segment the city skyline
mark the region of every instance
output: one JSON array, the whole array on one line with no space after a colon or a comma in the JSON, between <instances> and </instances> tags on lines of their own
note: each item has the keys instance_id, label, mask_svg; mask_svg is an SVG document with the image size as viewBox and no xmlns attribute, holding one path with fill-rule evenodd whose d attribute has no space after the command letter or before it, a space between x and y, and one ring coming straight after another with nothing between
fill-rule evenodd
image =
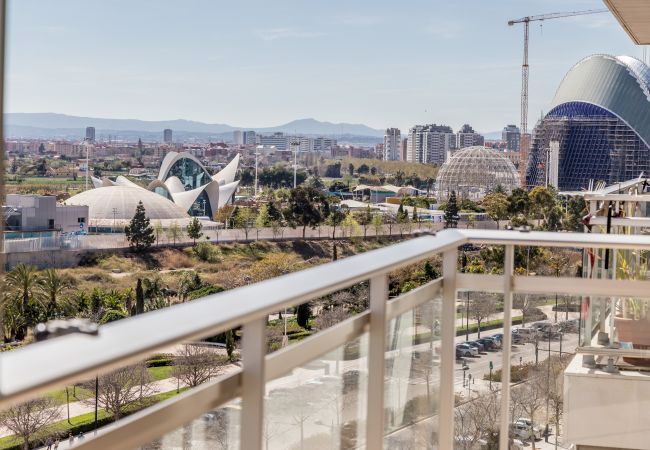
<instances>
[{"instance_id":1,"label":"city skyline","mask_svg":"<svg viewBox=\"0 0 650 450\"><path fill-rule=\"evenodd\" d=\"M434 2L401 9L390 2L346 4L308 5L289 0L273 7L257 2L220 9L216 3L197 1L190 10L180 2L84 2L72 0L50 4L41 0L26 0L9 4L7 112L55 112L82 116L160 120L186 119L212 123L229 123L243 128L272 126L308 116L331 122L362 123L376 129L397 127L404 131L415 124L446 123L456 129L468 122L480 133L497 132L510 122L518 125L522 37L521 27L507 27L507 19L548 12L602 8L598 0L507 2L498 11L476 0L462 5ZM530 130L542 111L547 111L560 80L576 61L592 53L626 54L641 57L641 49L633 45L610 14L561 19L531 27ZM394 54L391 65L386 64L385 53Z\"/></svg>"}]
</instances>

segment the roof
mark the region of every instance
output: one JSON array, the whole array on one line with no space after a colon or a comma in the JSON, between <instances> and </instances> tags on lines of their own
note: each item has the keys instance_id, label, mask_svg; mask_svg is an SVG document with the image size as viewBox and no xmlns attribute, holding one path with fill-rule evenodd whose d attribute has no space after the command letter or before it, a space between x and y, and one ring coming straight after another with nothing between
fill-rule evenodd
<instances>
[{"instance_id":1,"label":"roof","mask_svg":"<svg viewBox=\"0 0 650 450\"><path fill-rule=\"evenodd\" d=\"M130 220L133 216L139 201L142 201L146 211L146 215L152 220L175 219L189 218L185 210L163 196L139 187L120 185L101 187L82 192L66 200L65 205L87 205L89 209L89 215L90 219Z\"/></svg>"},{"instance_id":2,"label":"roof","mask_svg":"<svg viewBox=\"0 0 650 450\"><path fill-rule=\"evenodd\" d=\"M646 0L604 0L605 5L607 6L622 27L636 44L641 45L650 45L650 3Z\"/></svg>"}]
</instances>

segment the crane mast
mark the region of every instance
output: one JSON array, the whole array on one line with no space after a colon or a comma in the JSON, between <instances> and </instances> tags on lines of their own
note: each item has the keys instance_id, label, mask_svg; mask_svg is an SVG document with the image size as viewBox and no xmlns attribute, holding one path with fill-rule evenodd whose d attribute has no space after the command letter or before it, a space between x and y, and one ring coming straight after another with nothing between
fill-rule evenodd
<instances>
[{"instance_id":1,"label":"crane mast","mask_svg":"<svg viewBox=\"0 0 650 450\"><path fill-rule=\"evenodd\" d=\"M524 25L524 41L522 71L521 90L521 121L520 128L519 157L519 166L520 182L522 187L526 188L526 173L528 160L530 141L530 136L528 132L528 94L529 72L528 54L529 38L529 28L530 22L593 14L609 12L609 9L599 9L597 10L590 10L567 12L561 12L525 17L508 21L509 27L521 23Z\"/></svg>"}]
</instances>

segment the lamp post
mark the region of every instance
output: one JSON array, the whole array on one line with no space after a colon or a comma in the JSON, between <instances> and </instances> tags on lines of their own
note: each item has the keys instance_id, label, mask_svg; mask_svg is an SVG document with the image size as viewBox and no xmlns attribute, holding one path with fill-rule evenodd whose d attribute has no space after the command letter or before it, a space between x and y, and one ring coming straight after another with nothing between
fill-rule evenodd
<instances>
[{"instance_id":1,"label":"lamp post","mask_svg":"<svg viewBox=\"0 0 650 450\"><path fill-rule=\"evenodd\" d=\"M258 156L260 155L259 150L264 148L261 145L256 147L255 158L255 184L254 188L255 196L256 198L258 194Z\"/></svg>"},{"instance_id":2,"label":"lamp post","mask_svg":"<svg viewBox=\"0 0 650 450\"><path fill-rule=\"evenodd\" d=\"M296 140L291 140L291 145L294 149L294 180L293 184L294 190L297 186L297 155L300 143L300 141Z\"/></svg>"},{"instance_id":3,"label":"lamp post","mask_svg":"<svg viewBox=\"0 0 650 450\"><path fill-rule=\"evenodd\" d=\"M491 361L489 361L489 388L491 392L492 390L492 380L493 362Z\"/></svg>"},{"instance_id":4,"label":"lamp post","mask_svg":"<svg viewBox=\"0 0 650 450\"><path fill-rule=\"evenodd\" d=\"M466 380L467 370L470 368L465 364L467 363L463 362L463 368L462 366L463 374L463 387L467 386L466 385Z\"/></svg>"}]
</instances>

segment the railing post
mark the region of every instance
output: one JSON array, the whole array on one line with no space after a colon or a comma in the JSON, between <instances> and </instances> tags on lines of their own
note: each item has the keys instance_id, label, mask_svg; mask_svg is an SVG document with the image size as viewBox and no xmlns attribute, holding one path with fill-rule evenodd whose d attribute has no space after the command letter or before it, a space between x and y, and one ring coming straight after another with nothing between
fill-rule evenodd
<instances>
[{"instance_id":1,"label":"railing post","mask_svg":"<svg viewBox=\"0 0 650 450\"><path fill-rule=\"evenodd\" d=\"M514 245L505 245L504 269L503 304L503 332L501 388L500 424L499 445L500 450L509 450L510 408L510 396L512 333L511 331L513 298L512 287L514 267Z\"/></svg>"},{"instance_id":2,"label":"railing post","mask_svg":"<svg viewBox=\"0 0 650 450\"><path fill-rule=\"evenodd\" d=\"M242 393L241 432L241 450L258 450L262 448L264 409L265 379L266 331L266 321L264 317L244 324L242 332L242 358L243 362L242 377Z\"/></svg>"},{"instance_id":3,"label":"railing post","mask_svg":"<svg viewBox=\"0 0 650 450\"><path fill-rule=\"evenodd\" d=\"M456 282L458 253L457 248L443 252L443 291L441 321L441 354L440 387L439 436L438 449L454 449L454 404L455 394L454 381L456 314Z\"/></svg>"},{"instance_id":4,"label":"railing post","mask_svg":"<svg viewBox=\"0 0 650 450\"><path fill-rule=\"evenodd\" d=\"M384 383L386 336L387 325L386 320L386 305L388 297L388 276L384 274L370 279L370 318L368 358L368 383L367 406L366 439L366 448L379 450L383 449L384 429Z\"/></svg>"}]
</instances>

